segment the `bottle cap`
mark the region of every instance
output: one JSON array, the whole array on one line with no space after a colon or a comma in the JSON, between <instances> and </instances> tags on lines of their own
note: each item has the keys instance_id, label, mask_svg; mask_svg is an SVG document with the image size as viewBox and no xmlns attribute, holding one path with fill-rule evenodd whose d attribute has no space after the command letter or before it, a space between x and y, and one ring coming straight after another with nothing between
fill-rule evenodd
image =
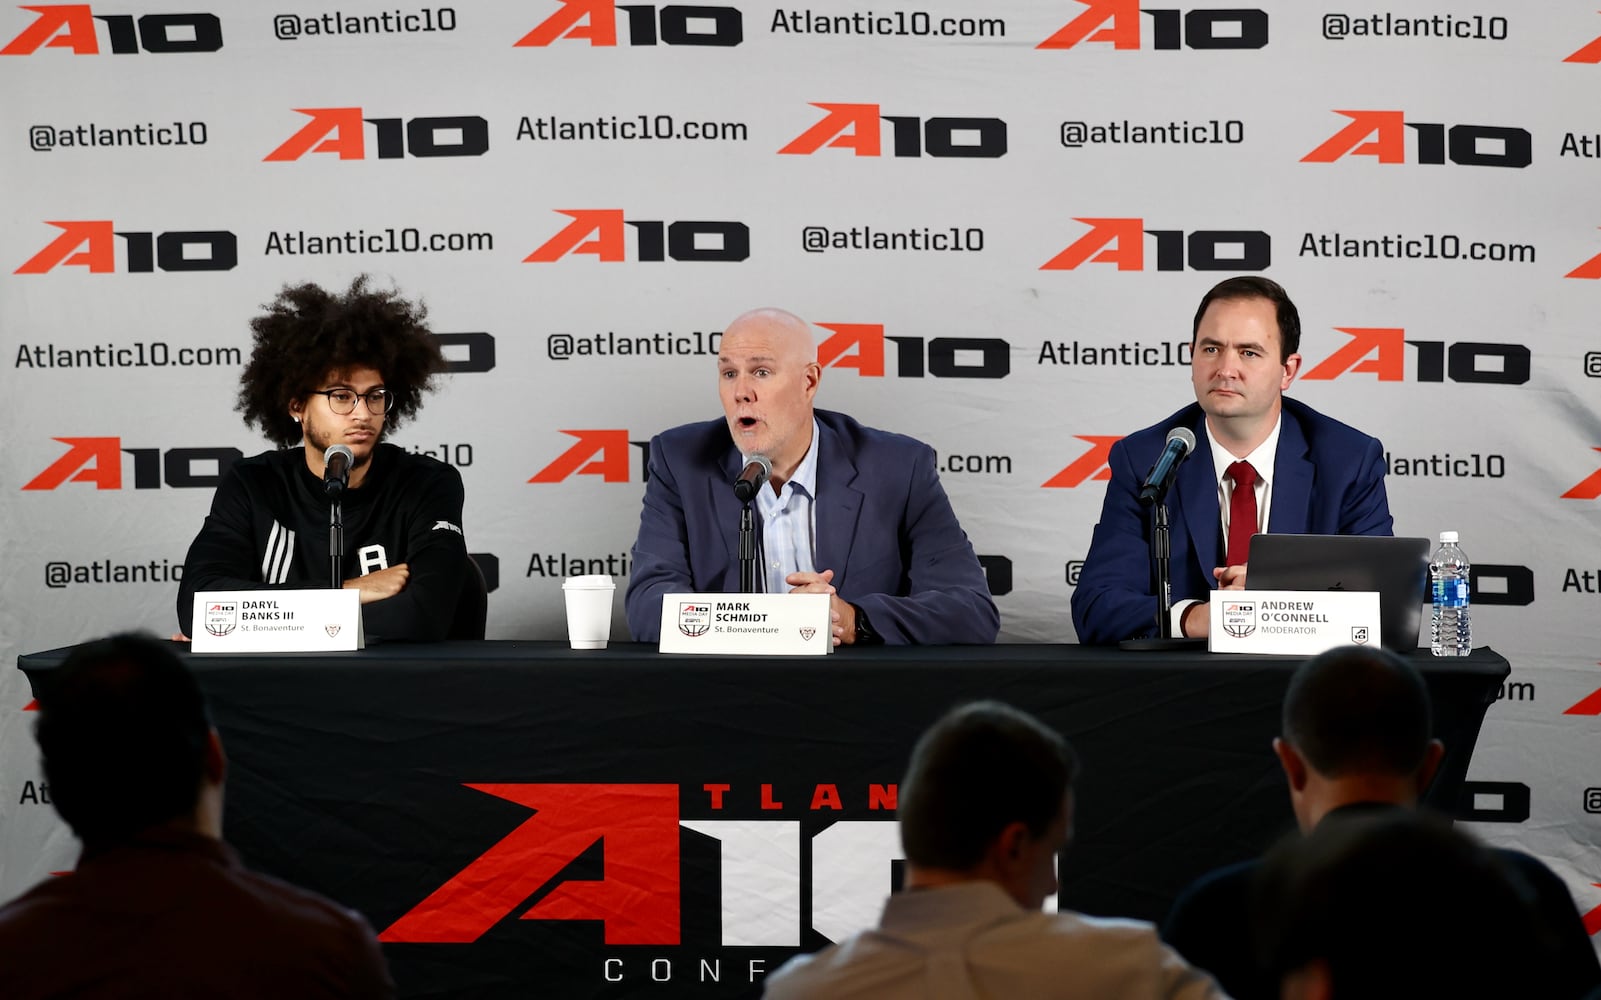
<instances>
[{"instance_id":1,"label":"bottle cap","mask_svg":"<svg viewBox=\"0 0 1601 1000\"><path fill-rule=\"evenodd\" d=\"M1442 531L1439 536L1441 544L1453 544L1457 543L1459 539L1458 532L1454 531Z\"/></svg>"}]
</instances>

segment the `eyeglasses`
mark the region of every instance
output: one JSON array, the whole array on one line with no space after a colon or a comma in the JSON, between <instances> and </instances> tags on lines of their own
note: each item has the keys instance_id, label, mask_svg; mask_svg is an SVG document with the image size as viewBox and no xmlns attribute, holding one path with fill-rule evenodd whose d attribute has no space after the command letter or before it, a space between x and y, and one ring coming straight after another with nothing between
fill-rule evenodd
<instances>
[{"instance_id":1,"label":"eyeglasses","mask_svg":"<svg viewBox=\"0 0 1601 1000\"><path fill-rule=\"evenodd\" d=\"M364 399L369 412L375 415L384 415L391 404L392 394L385 389L377 388L362 394L349 389L315 390L312 394L327 396L329 408L335 415L347 415L353 412L358 398Z\"/></svg>"}]
</instances>

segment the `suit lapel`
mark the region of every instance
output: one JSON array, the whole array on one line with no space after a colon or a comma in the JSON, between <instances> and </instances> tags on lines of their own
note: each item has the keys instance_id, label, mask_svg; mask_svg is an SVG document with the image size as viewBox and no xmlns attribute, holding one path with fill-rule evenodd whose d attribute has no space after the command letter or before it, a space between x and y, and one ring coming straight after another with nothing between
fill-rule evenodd
<instances>
[{"instance_id":1,"label":"suit lapel","mask_svg":"<svg viewBox=\"0 0 1601 1000\"><path fill-rule=\"evenodd\" d=\"M1217 474L1214 468L1209 438L1205 430L1205 418L1202 414L1193 426L1197 441L1196 450L1180 468L1176 483L1180 506L1191 543L1191 552L1209 588L1213 585L1211 570L1220 564L1221 540L1220 516L1217 497Z\"/></svg>"},{"instance_id":2,"label":"suit lapel","mask_svg":"<svg viewBox=\"0 0 1601 1000\"><path fill-rule=\"evenodd\" d=\"M1315 467L1308 457L1308 447L1299 421L1286 410L1282 414L1279 442L1274 461L1274 477L1269 516L1269 530L1274 533L1306 533L1310 522L1310 501Z\"/></svg>"},{"instance_id":3,"label":"suit lapel","mask_svg":"<svg viewBox=\"0 0 1601 1000\"><path fill-rule=\"evenodd\" d=\"M832 569L835 575L831 581L836 590L844 590L849 556L853 549L857 525L864 499L864 494L853 485L858 473L856 466L833 429L819 419L819 445L815 508L817 529L816 564L818 571Z\"/></svg>"}]
</instances>

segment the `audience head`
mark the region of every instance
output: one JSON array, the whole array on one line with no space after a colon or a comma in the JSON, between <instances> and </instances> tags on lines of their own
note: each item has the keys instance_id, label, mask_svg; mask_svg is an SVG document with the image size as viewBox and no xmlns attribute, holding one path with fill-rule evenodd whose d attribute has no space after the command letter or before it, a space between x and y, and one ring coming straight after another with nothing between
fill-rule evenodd
<instances>
[{"instance_id":1,"label":"audience head","mask_svg":"<svg viewBox=\"0 0 1601 1000\"><path fill-rule=\"evenodd\" d=\"M1416 668L1394 653L1365 646L1344 646L1323 652L1301 665L1292 676L1283 704L1281 737L1273 743L1290 784L1292 800L1303 829L1310 829L1329 809L1359 801L1413 805L1432 778L1444 748L1431 738L1432 722L1428 690Z\"/></svg>"},{"instance_id":2,"label":"audience head","mask_svg":"<svg viewBox=\"0 0 1601 1000\"><path fill-rule=\"evenodd\" d=\"M197 683L167 643L145 635L121 634L77 647L60 667L39 675L37 734L44 772L57 811L86 845L123 839L143 829L176 821L205 828L194 820L205 785L221 786L222 754Z\"/></svg>"},{"instance_id":3,"label":"audience head","mask_svg":"<svg viewBox=\"0 0 1601 1000\"><path fill-rule=\"evenodd\" d=\"M1440 818L1414 810L1388 810L1327 821L1306 837L1292 837L1270 853L1256 881L1255 931L1261 959L1284 1000L1411 1000L1421 997L1485 997L1550 996L1541 986L1555 945L1541 928L1531 889L1493 853Z\"/></svg>"},{"instance_id":4,"label":"audience head","mask_svg":"<svg viewBox=\"0 0 1601 1000\"><path fill-rule=\"evenodd\" d=\"M1078 771L1077 758L1065 740L1034 717L1002 703L987 701L963 705L949 712L919 739L899 789L898 817L912 885L981 879L996 881L1025 908L1036 909L1056 890L1055 857L1071 836L1071 788Z\"/></svg>"}]
</instances>

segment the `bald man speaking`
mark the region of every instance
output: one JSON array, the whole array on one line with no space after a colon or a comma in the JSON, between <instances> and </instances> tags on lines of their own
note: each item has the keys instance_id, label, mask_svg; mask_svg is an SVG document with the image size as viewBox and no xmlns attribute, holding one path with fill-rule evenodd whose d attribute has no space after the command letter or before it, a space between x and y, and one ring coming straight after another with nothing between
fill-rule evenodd
<instances>
[{"instance_id":1,"label":"bald man speaking","mask_svg":"<svg viewBox=\"0 0 1601 1000\"><path fill-rule=\"evenodd\" d=\"M821 377L811 328L803 319L779 309L758 309L741 315L728 325L721 339L716 376L725 419L678 426L655 437L650 444L648 478L625 607L635 640L658 642L662 595L675 592L726 593L739 592L738 529L741 505L731 487L751 455L765 456L772 464L772 476L753 501L761 528L757 587L765 591L831 594L833 640L836 645L990 643L998 635L999 617L981 566L938 480L933 449L912 438L863 426L849 417L812 406Z\"/></svg>"}]
</instances>

